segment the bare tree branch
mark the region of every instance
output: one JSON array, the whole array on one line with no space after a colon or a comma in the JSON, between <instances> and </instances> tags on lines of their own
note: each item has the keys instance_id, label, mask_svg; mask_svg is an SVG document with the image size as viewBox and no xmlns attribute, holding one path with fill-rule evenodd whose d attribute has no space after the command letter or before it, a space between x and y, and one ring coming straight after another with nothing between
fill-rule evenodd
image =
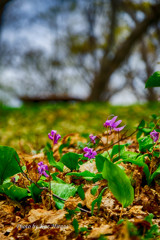
<instances>
[{"instance_id":1,"label":"bare tree branch","mask_svg":"<svg viewBox=\"0 0 160 240\"><path fill-rule=\"evenodd\" d=\"M95 77L90 96L89 95L89 100L103 100L102 97L104 95L104 91L105 87L109 82L109 80L113 72L121 66L123 62L127 59L133 48L136 44L147 31L149 27L150 27L157 23L160 19L160 3L155 5L151 8L150 12L142 22L137 25L135 29L131 32L130 36L125 40L117 50L114 57L112 59L108 59L104 54L104 56L101 60L100 69L98 73Z\"/></svg>"}]
</instances>

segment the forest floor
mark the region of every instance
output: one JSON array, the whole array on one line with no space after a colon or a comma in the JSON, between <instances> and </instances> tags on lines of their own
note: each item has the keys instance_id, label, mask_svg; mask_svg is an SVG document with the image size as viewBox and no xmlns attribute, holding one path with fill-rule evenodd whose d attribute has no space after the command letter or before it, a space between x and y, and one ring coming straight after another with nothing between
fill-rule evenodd
<instances>
[{"instance_id":1,"label":"forest floor","mask_svg":"<svg viewBox=\"0 0 160 240\"><path fill-rule=\"evenodd\" d=\"M140 153L139 146L136 138L136 134L132 135L139 123L142 119L149 121L152 114L159 114L160 103L129 106L131 107L111 106L105 103L90 103L66 104L62 104L36 105L25 106L19 109L0 108L0 145L4 145L15 148L19 156L21 165L26 165L28 177L36 183L39 179L39 175L37 169L38 162L42 161L48 165L50 173L57 173L55 180L61 183L72 184L77 187L81 185L84 191L84 198L77 193L73 196L68 198L64 203L64 209L57 209L54 198L45 190L40 192L41 201L35 201L31 197L26 197L19 201L13 200L4 194L0 194L0 238L6 240L22 239L26 240L33 239L42 240L53 239L57 240L84 239L114 240L115 239L121 240L160 239L157 233L157 226L160 227L160 180L159 176L149 185L147 185L146 178L142 167L129 163L120 163L126 174L131 180L134 191L134 202L124 209L108 188L104 189L107 185L107 180L103 179L96 181L92 181L92 178L75 177L74 175L66 175L72 171L66 166L62 172L50 165L44 151L47 142L49 142L48 133L53 129L62 135L61 140L52 148L55 161L59 162L61 157L66 153L71 152L82 154L83 150L82 146L87 144L89 134L97 135L101 142L94 148L101 153L110 150L119 137L113 132L108 139L106 129L102 126L109 116L113 114L123 121L122 125L126 124L127 133L120 143L122 145L128 143L125 148L127 152ZM94 159L86 161L85 159L78 170L73 170L72 172L80 172L89 171L94 174L98 173ZM19 173L17 182L12 181L19 187L28 189L30 182L23 174ZM97 199L104 188L99 210L96 204L92 215L92 202ZM152 167L153 172L159 162L159 156ZM146 158L146 164L150 167L150 162ZM60 153L59 148L63 143L63 147ZM80 202L82 210L78 210ZM45 179L46 182L49 183L49 179Z\"/></svg>"}]
</instances>

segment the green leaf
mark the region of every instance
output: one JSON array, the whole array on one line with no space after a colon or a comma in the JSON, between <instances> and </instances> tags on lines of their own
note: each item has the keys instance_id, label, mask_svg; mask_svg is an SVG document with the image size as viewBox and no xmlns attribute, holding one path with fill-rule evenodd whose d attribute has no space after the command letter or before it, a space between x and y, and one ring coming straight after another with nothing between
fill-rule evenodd
<instances>
[{"instance_id":1,"label":"green leaf","mask_svg":"<svg viewBox=\"0 0 160 240\"><path fill-rule=\"evenodd\" d=\"M145 127L145 120L141 120L140 124L138 126L138 130Z\"/></svg>"},{"instance_id":2,"label":"green leaf","mask_svg":"<svg viewBox=\"0 0 160 240\"><path fill-rule=\"evenodd\" d=\"M82 227L78 230L81 232L89 231L87 227Z\"/></svg>"},{"instance_id":3,"label":"green leaf","mask_svg":"<svg viewBox=\"0 0 160 240\"><path fill-rule=\"evenodd\" d=\"M97 184L96 186L94 186L91 190L91 194L94 195L95 195L99 187Z\"/></svg>"},{"instance_id":4,"label":"green leaf","mask_svg":"<svg viewBox=\"0 0 160 240\"><path fill-rule=\"evenodd\" d=\"M17 186L11 182L7 183L6 183L0 186L0 193L4 193L5 194L13 200L19 201L20 200L28 196L28 192L27 189L22 188Z\"/></svg>"},{"instance_id":5,"label":"green leaf","mask_svg":"<svg viewBox=\"0 0 160 240\"><path fill-rule=\"evenodd\" d=\"M138 129L138 131L136 137L137 139L140 138L141 134L142 136L143 130L142 130L145 126L145 122L146 121L142 120L139 125L137 129Z\"/></svg>"},{"instance_id":6,"label":"green leaf","mask_svg":"<svg viewBox=\"0 0 160 240\"><path fill-rule=\"evenodd\" d=\"M150 76L145 85L145 88L158 87L160 87L160 71L155 72L153 75Z\"/></svg>"},{"instance_id":7,"label":"green leaf","mask_svg":"<svg viewBox=\"0 0 160 240\"><path fill-rule=\"evenodd\" d=\"M126 144L122 145L114 145L113 147L110 155L111 159L112 159L114 155L119 154L119 150L120 152L120 154L125 151L125 148Z\"/></svg>"},{"instance_id":8,"label":"green leaf","mask_svg":"<svg viewBox=\"0 0 160 240\"><path fill-rule=\"evenodd\" d=\"M99 213L100 206L102 199L103 192L108 188L106 186L101 192L97 198L92 202L91 207L91 213L93 216L93 212L95 204L97 203L98 211Z\"/></svg>"},{"instance_id":9,"label":"green leaf","mask_svg":"<svg viewBox=\"0 0 160 240\"><path fill-rule=\"evenodd\" d=\"M41 200L41 196L40 195L43 190L38 188L33 182L29 187L30 191L31 191L31 195L35 203L36 202L40 202ZM48 187L48 183L41 180L36 183L41 187Z\"/></svg>"},{"instance_id":10,"label":"green leaf","mask_svg":"<svg viewBox=\"0 0 160 240\"><path fill-rule=\"evenodd\" d=\"M79 167L78 161L80 157L80 155L76 153L68 152L69 153L64 154L61 159L60 161L71 170L77 170Z\"/></svg>"},{"instance_id":11,"label":"green leaf","mask_svg":"<svg viewBox=\"0 0 160 240\"><path fill-rule=\"evenodd\" d=\"M77 236L79 232L79 225L77 219L74 218L72 223L76 234Z\"/></svg>"},{"instance_id":12,"label":"green leaf","mask_svg":"<svg viewBox=\"0 0 160 240\"><path fill-rule=\"evenodd\" d=\"M98 174L92 173L89 171L87 170L83 172L75 172L65 174L68 175L74 176L78 178L82 178L81 177L86 180L90 181L94 181L95 182L102 179L102 174Z\"/></svg>"},{"instance_id":13,"label":"green leaf","mask_svg":"<svg viewBox=\"0 0 160 240\"><path fill-rule=\"evenodd\" d=\"M151 212L149 215L144 218L144 220L148 222L152 225L152 221L154 216Z\"/></svg>"},{"instance_id":14,"label":"green leaf","mask_svg":"<svg viewBox=\"0 0 160 240\"><path fill-rule=\"evenodd\" d=\"M62 153L63 148L68 147L69 147L71 139L70 137L68 138L66 143L60 145L59 150L60 156Z\"/></svg>"},{"instance_id":15,"label":"green leaf","mask_svg":"<svg viewBox=\"0 0 160 240\"><path fill-rule=\"evenodd\" d=\"M140 154L135 152L127 151L125 151L121 156L121 157L123 160L130 159L136 159ZM119 161L118 160L118 162L119 162Z\"/></svg>"},{"instance_id":16,"label":"green leaf","mask_svg":"<svg viewBox=\"0 0 160 240\"><path fill-rule=\"evenodd\" d=\"M140 155L140 156L136 158L134 156L134 152L132 157L132 153L130 158L130 156L129 155L127 159L126 155L123 159L123 155L122 158L123 160L118 161L116 164L118 163L118 164L122 162L129 162L141 167L143 167L143 170L146 176L147 183L149 184L150 174L148 166L144 161L144 159L145 155Z\"/></svg>"},{"instance_id":17,"label":"green leaf","mask_svg":"<svg viewBox=\"0 0 160 240\"><path fill-rule=\"evenodd\" d=\"M159 166L153 174L151 175L149 183L150 184L156 176L160 174L160 164Z\"/></svg>"},{"instance_id":18,"label":"green leaf","mask_svg":"<svg viewBox=\"0 0 160 240\"><path fill-rule=\"evenodd\" d=\"M18 163L20 163L19 157L17 153L13 148L5 146L0 146L0 184L2 184L5 179L14 175L22 171Z\"/></svg>"},{"instance_id":19,"label":"green leaf","mask_svg":"<svg viewBox=\"0 0 160 240\"><path fill-rule=\"evenodd\" d=\"M95 158L96 164L96 165L98 172L102 172L104 163L106 158L100 154L98 154L98 156L97 154Z\"/></svg>"},{"instance_id":20,"label":"green leaf","mask_svg":"<svg viewBox=\"0 0 160 240\"><path fill-rule=\"evenodd\" d=\"M102 171L103 178L107 180L108 182L108 186L111 191L117 200L121 203L123 207L127 207L128 206L133 202L134 198L134 192L133 188L129 179L123 170L115 164L114 164L107 159L106 159L104 164L103 173Z\"/></svg>"},{"instance_id":21,"label":"green leaf","mask_svg":"<svg viewBox=\"0 0 160 240\"><path fill-rule=\"evenodd\" d=\"M65 183L61 178L60 178L56 176L60 173L56 172L52 174L51 173L52 178L55 182L62 183L66 184Z\"/></svg>"},{"instance_id":22,"label":"green leaf","mask_svg":"<svg viewBox=\"0 0 160 240\"><path fill-rule=\"evenodd\" d=\"M85 198L85 194L83 188L83 187L84 186L80 185L77 190L78 193L81 199L84 200Z\"/></svg>"},{"instance_id":23,"label":"green leaf","mask_svg":"<svg viewBox=\"0 0 160 240\"><path fill-rule=\"evenodd\" d=\"M152 146L153 148L154 143L153 145L153 141L150 136L144 136L146 137L142 137L138 139L139 147L140 152L146 152L147 149L149 151Z\"/></svg>"},{"instance_id":24,"label":"green leaf","mask_svg":"<svg viewBox=\"0 0 160 240\"><path fill-rule=\"evenodd\" d=\"M51 166L56 167L59 171L63 172L63 170L64 164L61 162L56 162L53 156L53 151L48 151L46 152L47 158Z\"/></svg>"},{"instance_id":25,"label":"green leaf","mask_svg":"<svg viewBox=\"0 0 160 240\"><path fill-rule=\"evenodd\" d=\"M67 184L59 183L51 182L51 189L53 193L60 197L64 199L68 199L69 197L74 196L77 190L77 187L75 185L71 184ZM59 198L53 197L55 201L55 204L58 209L63 209L64 205L64 201L57 199Z\"/></svg>"},{"instance_id":26,"label":"green leaf","mask_svg":"<svg viewBox=\"0 0 160 240\"><path fill-rule=\"evenodd\" d=\"M69 210L71 209L66 209L68 213L66 214L65 215L66 219L68 220L72 218L72 216L76 215L79 211L80 213L80 209L78 207L74 209Z\"/></svg>"}]
</instances>

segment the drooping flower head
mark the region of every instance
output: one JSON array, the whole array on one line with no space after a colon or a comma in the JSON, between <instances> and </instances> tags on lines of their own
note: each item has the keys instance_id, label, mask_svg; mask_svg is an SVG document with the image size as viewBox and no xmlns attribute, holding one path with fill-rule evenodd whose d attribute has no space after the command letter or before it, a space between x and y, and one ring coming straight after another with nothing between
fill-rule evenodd
<instances>
[{"instance_id":1,"label":"drooping flower head","mask_svg":"<svg viewBox=\"0 0 160 240\"><path fill-rule=\"evenodd\" d=\"M48 171L48 166L43 163L43 161L39 162L38 164L39 168L38 166L38 171L40 175L44 175L45 177L49 177L49 176L46 172L47 169Z\"/></svg>"},{"instance_id":2,"label":"drooping flower head","mask_svg":"<svg viewBox=\"0 0 160 240\"><path fill-rule=\"evenodd\" d=\"M93 135L93 134L90 134L89 137L90 138L92 143L95 144L95 142L96 144L95 139L98 137Z\"/></svg>"},{"instance_id":3,"label":"drooping flower head","mask_svg":"<svg viewBox=\"0 0 160 240\"><path fill-rule=\"evenodd\" d=\"M150 133L150 137L154 140L152 141L157 142L159 138L159 133L154 130L151 132Z\"/></svg>"},{"instance_id":4,"label":"drooping flower head","mask_svg":"<svg viewBox=\"0 0 160 240\"><path fill-rule=\"evenodd\" d=\"M53 130L52 129L51 133L48 133L49 140L50 138L52 140L54 144L57 144L59 139L61 138L61 135L57 134L57 131Z\"/></svg>"},{"instance_id":5,"label":"drooping flower head","mask_svg":"<svg viewBox=\"0 0 160 240\"><path fill-rule=\"evenodd\" d=\"M98 153L91 148L86 147L82 149L84 150L82 151L86 152L84 155L84 156L89 158L90 159L95 158L95 157L97 154Z\"/></svg>"},{"instance_id":6,"label":"drooping flower head","mask_svg":"<svg viewBox=\"0 0 160 240\"><path fill-rule=\"evenodd\" d=\"M122 121L123 120L118 120L116 123L116 120L118 116L113 117L111 120L109 120L107 119L105 123L104 122L104 127L107 127L105 128L109 127L111 131L113 129L114 130L120 132L118 131L124 130L122 129L126 126L125 125L121 127L117 127Z\"/></svg>"}]
</instances>

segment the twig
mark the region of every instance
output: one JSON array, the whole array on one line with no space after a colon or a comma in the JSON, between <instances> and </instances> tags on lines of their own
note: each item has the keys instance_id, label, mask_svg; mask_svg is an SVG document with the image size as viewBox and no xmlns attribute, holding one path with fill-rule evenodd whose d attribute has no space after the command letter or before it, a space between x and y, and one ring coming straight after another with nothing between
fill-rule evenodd
<instances>
[{"instance_id":1,"label":"twig","mask_svg":"<svg viewBox=\"0 0 160 240\"><path fill-rule=\"evenodd\" d=\"M128 130L124 133L120 139L112 144L106 147L96 150L96 152L101 152L103 150L107 149L107 150L111 147L115 145L115 144L121 142L119 141L125 140L132 136L133 135L137 132L139 125L136 130L131 134L128 136L123 138L123 137Z\"/></svg>"},{"instance_id":2,"label":"twig","mask_svg":"<svg viewBox=\"0 0 160 240\"><path fill-rule=\"evenodd\" d=\"M45 190L50 193L50 189L49 189L46 187L41 187L35 182L30 178L29 178L27 174L25 173L24 172L18 160L17 161L17 157L14 155L15 158L21 170L22 175L26 178L32 183L36 185L36 187L42 190ZM52 194L53 196L60 200L65 201L67 200L65 199L64 199L53 193ZM91 211L78 207L81 211L86 212L90 214L91 214Z\"/></svg>"}]
</instances>

